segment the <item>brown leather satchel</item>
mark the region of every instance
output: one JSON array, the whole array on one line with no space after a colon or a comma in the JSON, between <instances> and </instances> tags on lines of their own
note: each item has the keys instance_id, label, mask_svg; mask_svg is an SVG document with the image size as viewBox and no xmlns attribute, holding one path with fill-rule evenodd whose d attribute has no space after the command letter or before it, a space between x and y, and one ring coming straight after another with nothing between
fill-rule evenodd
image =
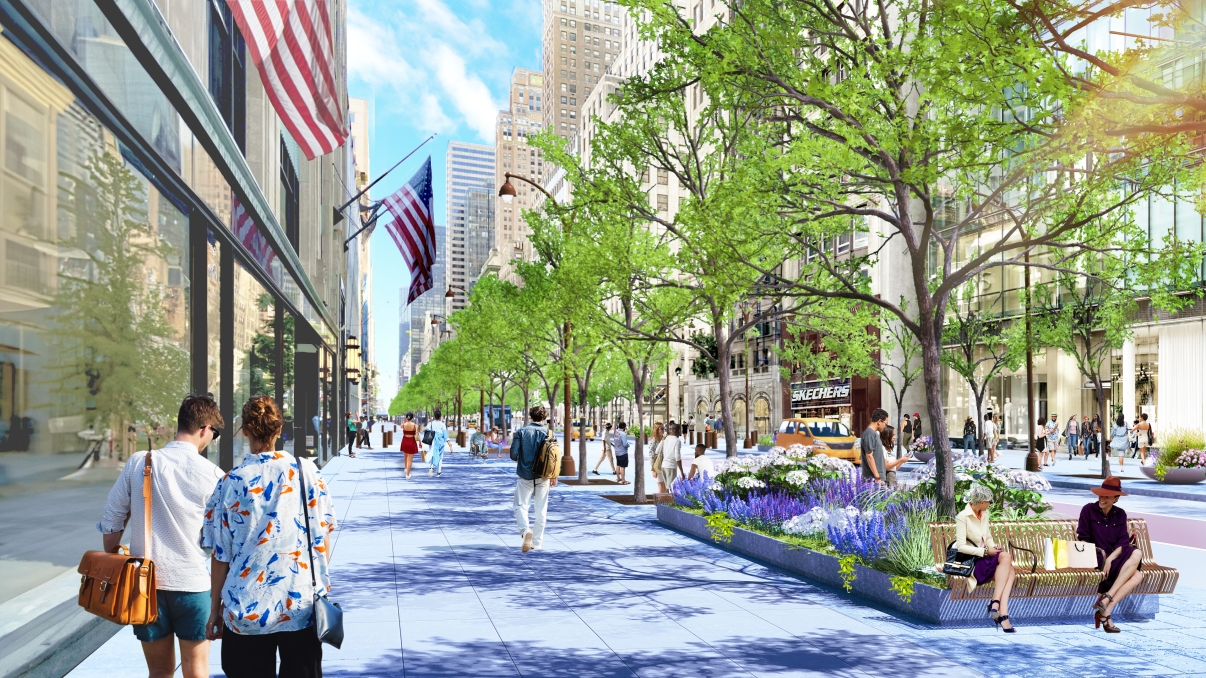
<instances>
[{"instance_id":1,"label":"brown leather satchel","mask_svg":"<svg viewBox=\"0 0 1206 678\"><path fill-rule=\"evenodd\" d=\"M157 619L156 577L154 564L151 558L152 530L152 455L147 452L143 474L144 524L145 556L133 557L126 553L110 553L103 551L87 551L82 558L78 570L81 575L81 584L78 602L86 611L118 624L149 625Z\"/></svg>"}]
</instances>

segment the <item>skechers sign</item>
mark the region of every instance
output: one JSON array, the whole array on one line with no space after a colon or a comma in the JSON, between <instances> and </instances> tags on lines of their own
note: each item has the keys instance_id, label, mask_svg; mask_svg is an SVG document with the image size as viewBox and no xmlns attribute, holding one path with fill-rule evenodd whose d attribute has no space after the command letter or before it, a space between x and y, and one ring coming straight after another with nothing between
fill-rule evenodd
<instances>
[{"instance_id":1,"label":"skechers sign","mask_svg":"<svg viewBox=\"0 0 1206 678\"><path fill-rule=\"evenodd\" d=\"M813 381L791 384L792 402L792 409L801 409L811 407L847 405L851 404L851 380L847 379L824 381Z\"/></svg>"}]
</instances>

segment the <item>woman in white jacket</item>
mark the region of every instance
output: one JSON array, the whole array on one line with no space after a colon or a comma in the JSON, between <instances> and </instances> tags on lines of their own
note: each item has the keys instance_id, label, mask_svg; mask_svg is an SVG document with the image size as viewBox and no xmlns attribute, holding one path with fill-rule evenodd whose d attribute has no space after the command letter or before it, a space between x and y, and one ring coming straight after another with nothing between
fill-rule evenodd
<instances>
[{"instance_id":1,"label":"woman in white jacket","mask_svg":"<svg viewBox=\"0 0 1206 678\"><path fill-rule=\"evenodd\" d=\"M1015 632L1008 613L1009 596L1015 579L1015 575L1010 553L996 545L991 536L989 515L993 497L992 491L984 485L973 484L966 493L967 507L956 516L956 548L960 553L975 556L972 575L967 581L969 592L979 585L994 582L994 597L988 605L988 613L996 625L1008 633Z\"/></svg>"},{"instance_id":2,"label":"woman in white jacket","mask_svg":"<svg viewBox=\"0 0 1206 678\"><path fill-rule=\"evenodd\" d=\"M661 451L662 463L659 472L659 480L665 487L667 491L671 491L673 482L681 475L685 475L683 469L681 451L682 444L681 433L681 425L674 423L669 425L669 436L662 442Z\"/></svg>"}]
</instances>

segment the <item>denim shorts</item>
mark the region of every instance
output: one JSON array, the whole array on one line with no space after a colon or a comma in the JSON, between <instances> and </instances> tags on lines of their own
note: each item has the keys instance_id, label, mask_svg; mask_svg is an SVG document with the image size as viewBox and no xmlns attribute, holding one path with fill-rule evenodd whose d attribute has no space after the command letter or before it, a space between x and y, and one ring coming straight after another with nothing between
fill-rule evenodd
<instances>
[{"instance_id":1,"label":"denim shorts","mask_svg":"<svg viewBox=\"0 0 1206 678\"><path fill-rule=\"evenodd\" d=\"M147 625L134 625L133 630L137 639L143 642L153 642L174 635L181 640L190 641L200 641L206 638L205 628L210 612L210 592L188 592L157 590L158 617L154 623Z\"/></svg>"}]
</instances>

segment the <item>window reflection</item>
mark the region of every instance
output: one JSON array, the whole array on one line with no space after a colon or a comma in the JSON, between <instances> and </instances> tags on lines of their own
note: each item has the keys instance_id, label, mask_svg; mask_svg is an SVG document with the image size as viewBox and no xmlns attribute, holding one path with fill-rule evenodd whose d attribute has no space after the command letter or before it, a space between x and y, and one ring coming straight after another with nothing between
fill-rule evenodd
<instances>
[{"instance_id":1,"label":"window reflection","mask_svg":"<svg viewBox=\"0 0 1206 678\"><path fill-rule=\"evenodd\" d=\"M118 142L58 81L47 75L6 39L0 39L0 156L0 402L0 492L5 499L21 495L26 517L72 493L88 502L86 515L56 516L54 549L74 555L96 546L94 507L101 505L124 459L136 449L162 444L174 434L176 411L189 386L189 339L188 216L124 159ZM19 567L21 554L11 554L0 567L0 602L46 581L76 564L38 550L38 567ZM15 537L11 525L0 540L10 543L37 541Z\"/></svg>"}]
</instances>

